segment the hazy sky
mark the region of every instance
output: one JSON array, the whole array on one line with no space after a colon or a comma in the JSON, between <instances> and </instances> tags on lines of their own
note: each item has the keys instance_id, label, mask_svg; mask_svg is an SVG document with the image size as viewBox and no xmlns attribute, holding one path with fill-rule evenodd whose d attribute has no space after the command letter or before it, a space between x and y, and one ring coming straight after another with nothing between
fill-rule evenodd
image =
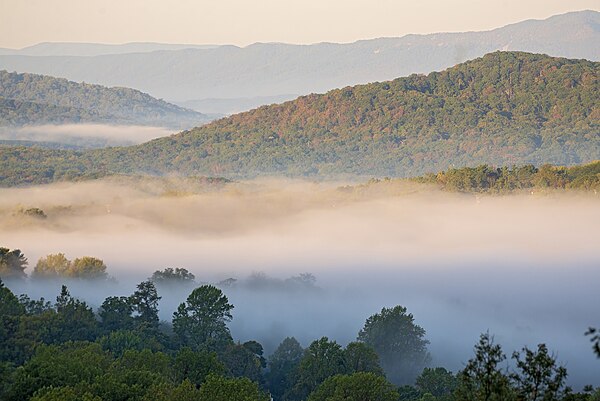
<instances>
[{"instance_id":1,"label":"hazy sky","mask_svg":"<svg viewBox=\"0 0 600 401\"><path fill-rule=\"evenodd\" d=\"M0 0L0 47L19 48L41 42L54 41L117 43L140 41L205 44L228 44L245 45L259 41L266 42L311 43L324 41L345 42L384 36L399 36L410 33L427 33L445 31L485 30L531 18L540 19L564 12L587 9L600 11L600 0L252 0L19 0Z\"/></svg>"}]
</instances>

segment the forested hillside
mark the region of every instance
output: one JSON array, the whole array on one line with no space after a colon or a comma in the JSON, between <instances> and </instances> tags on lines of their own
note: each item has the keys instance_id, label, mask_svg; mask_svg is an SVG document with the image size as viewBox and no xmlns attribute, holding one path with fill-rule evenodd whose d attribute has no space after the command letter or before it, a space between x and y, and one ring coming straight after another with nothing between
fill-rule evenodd
<instances>
[{"instance_id":1,"label":"forested hillside","mask_svg":"<svg viewBox=\"0 0 600 401\"><path fill-rule=\"evenodd\" d=\"M18 177L14 183L25 182L23 177L30 177L30 181L61 179L67 171L83 174L112 173L171 173L224 176L230 178L242 178L260 175L311 176L382 176L405 177L440 171L455 166L531 164L538 165L546 163L570 165L600 159L600 63L515 52L497 52L427 76L416 75L387 82L343 88L323 95L311 95L278 105L266 106L175 135L151 141L142 145L85 152L52 151L18 148L1 148L0 157L4 177ZM36 159L35 168L30 162Z\"/></svg>"},{"instance_id":2,"label":"forested hillside","mask_svg":"<svg viewBox=\"0 0 600 401\"><path fill-rule=\"evenodd\" d=\"M11 73L0 70L0 125L9 126L87 122L119 124L132 124L166 126L181 128L196 126L208 121L207 116L154 98L147 94L128 88L109 88L98 85L79 83L43 75Z\"/></svg>"}]
</instances>

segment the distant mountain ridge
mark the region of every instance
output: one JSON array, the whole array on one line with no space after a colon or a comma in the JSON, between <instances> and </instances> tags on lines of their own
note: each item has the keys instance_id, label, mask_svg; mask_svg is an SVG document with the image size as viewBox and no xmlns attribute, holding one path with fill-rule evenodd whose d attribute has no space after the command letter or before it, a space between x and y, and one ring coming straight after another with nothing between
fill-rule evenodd
<instances>
[{"instance_id":1,"label":"distant mountain ridge","mask_svg":"<svg viewBox=\"0 0 600 401\"><path fill-rule=\"evenodd\" d=\"M278 105L267 106L219 120L197 128L135 146L79 152L25 148L0 148L0 182L9 185L121 173L205 175L239 178L276 175L281 176L329 178L377 176L407 177L459 167L487 164L499 166L517 164L540 164L571 165L600 159L600 63L519 52L496 52L429 75L414 75L385 82L342 88L320 95L309 95Z\"/></svg>"},{"instance_id":2,"label":"distant mountain ridge","mask_svg":"<svg viewBox=\"0 0 600 401\"><path fill-rule=\"evenodd\" d=\"M213 45L173 44L146 42L136 42L121 44L78 43L66 42L45 42L19 49L14 49L0 48L0 55L46 56L94 56L114 54L139 53L143 53L164 50L201 49L215 48L219 46Z\"/></svg>"},{"instance_id":3,"label":"distant mountain ridge","mask_svg":"<svg viewBox=\"0 0 600 401\"><path fill-rule=\"evenodd\" d=\"M229 99L260 97L268 99L286 94L300 94L318 93L345 86L393 79L413 73L427 73L444 69L459 63L498 50L521 51L546 54L553 56L600 61L600 12L582 11L559 15L543 20L529 20L485 32L444 33L364 40L347 44L321 43L310 45L293 45L277 43L257 43L246 47L222 46L206 49L161 50L148 53L115 54L91 57L0 55L0 68L12 71L39 73L63 77L77 81L92 82L110 86L124 86L138 89L169 101L184 104L202 104L201 100L210 98ZM241 109L237 103L233 110Z\"/></svg>"},{"instance_id":4,"label":"distant mountain ridge","mask_svg":"<svg viewBox=\"0 0 600 401\"><path fill-rule=\"evenodd\" d=\"M209 116L168 103L136 90L125 88L108 88L103 86L69 81L65 79L26 73L19 74L0 71L0 126L11 126L74 123L94 123L150 125L183 128L198 126L210 120Z\"/></svg>"}]
</instances>

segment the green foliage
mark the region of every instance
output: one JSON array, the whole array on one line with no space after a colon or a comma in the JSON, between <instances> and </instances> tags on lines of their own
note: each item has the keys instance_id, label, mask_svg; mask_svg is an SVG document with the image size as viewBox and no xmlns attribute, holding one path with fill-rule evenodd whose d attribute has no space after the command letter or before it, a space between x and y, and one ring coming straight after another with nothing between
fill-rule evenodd
<instances>
[{"instance_id":1,"label":"green foliage","mask_svg":"<svg viewBox=\"0 0 600 401\"><path fill-rule=\"evenodd\" d=\"M209 375L224 375L226 370L225 366L218 358L216 352L194 351L191 348L185 347L179 350L175 357L173 367L176 381L181 381L186 380L197 386L201 386Z\"/></svg>"},{"instance_id":2,"label":"green foliage","mask_svg":"<svg viewBox=\"0 0 600 401\"><path fill-rule=\"evenodd\" d=\"M400 306L392 308L383 308L379 314L375 314L368 318L358 335L358 340L372 347L380 358L381 364L388 378L395 384L405 384L413 382L416 377L430 360L427 348L429 341L425 339L425 329L415 324L413 315L407 312L407 308Z\"/></svg>"},{"instance_id":3,"label":"green foliage","mask_svg":"<svg viewBox=\"0 0 600 401\"><path fill-rule=\"evenodd\" d=\"M173 287L187 286L191 286L195 284L195 276L190 272L186 269L182 268L166 268L162 271L158 270L154 272L149 280L153 282L158 286Z\"/></svg>"},{"instance_id":4,"label":"green foliage","mask_svg":"<svg viewBox=\"0 0 600 401\"><path fill-rule=\"evenodd\" d=\"M292 337L286 337L269 358L268 363L269 370L266 378L271 394L275 401L280 401L284 399L284 395L289 392L294 384L296 370L304 354L304 350L296 339Z\"/></svg>"},{"instance_id":5,"label":"green foliage","mask_svg":"<svg viewBox=\"0 0 600 401\"><path fill-rule=\"evenodd\" d=\"M109 88L98 85L78 83L55 77L26 73L22 74L0 71L0 125L7 126L73 123L102 123L170 126L177 128L197 125L208 120L206 116L188 109L184 109L136 90L127 88Z\"/></svg>"},{"instance_id":6,"label":"green foliage","mask_svg":"<svg viewBox=\"0 0 600 401\"><path fill-rule=\"evenodd\" d=\"M8 401L26 400L38 390L47 387L75 386L81 382L90 384L98 376L110 366L111 358L98 344L90 343L72 343L68 342L62 345L40 346L32 358L16 371L13 385L7 397Z\"/></svg>"},{"instance_id":7,"label":"green foliage","mask_svg":"<svg viewBox=\"0 0 600 401\"><path fill-rule=\"evenodd\" d=\"M173 329L182 345L190 347L195 350L223 351L233 341L230 332L226 325L232 318L231 311L233 307L220 289L211 285L204 285L192 290L185 303L181 303L173 315Z\"/></svg>"},{"instance_id":8,"label":"green foliage","mask_svg":"<svg viewBox=\"0 0 600 401\"><path fill-rule=\"evenodd\" d=\"M193 383L188 380L184 380L178 386L171 383L161 383L152 385L142 400L143 401L197 401L201 400L198 388Z\"/></svg>"},{"instance_id":9,"label":"green foliage","mask_svg":"<svg viewBox=\"0 0 600 401\"><path fill-rule=\"evenodd\" d=\"M5 280L18 279L22 279L27 276L24 271L27 267L28 263L26 258L22 252L18 249L11 250L0 246L0 278Z\"/></svg>"},{"instance_id":10,"label":"green foliage","mask_svg":"<svg viewBox=\"0 0 600 401\"><path fill-rule=\"evenodd\" d=\"M73 260L67 272L70 277L78 278L95 279L104 279L108 278L106 271L106 266L102 260L94 257L85 256L80 258Z\"/></svg>"},{"instance_id":11,"label":"green foliage","mask_svg":"<svg viewBox=\"0 0 600 401\"><path fill-rule=\"evenodd\" d=\"M0 278L0 361L10 361L19 359L20 353L14 342L16 334L19 329L20 318L26 311L24 306L20 303L18 298L8 289ZM0 365L5 373L8 368L6 366Z\"/></svg>"},{"instance_id":12,"label":"green foliage","mask_svg":"<svg viewBox=\"0 0 600 401\"><path fill-rule=\"evenodd\" d=\"M342 348L336 341L331 341L326 337L322 337L321 339L313 341L305 351L304 355L297 368L295 384L287 399L292 400L303 400L323 382L326 378L340 374L346 374L348 371L344 358L344 353Z\"/></svg>"},{"instance_id":13,"label":"green foliage","mask_svg":"<svg viewBox=\"0 0 600 401\"><path fill-rule=\"evenodd\" d=\"M50 387L45 387L38 391L31 399L31 401L103 401L100 397L94 395L88 391L85 391L84 386L67 386L58 388Z\"/></svg>"},{"instance_id":14,"label":"green foliage","mask_svg":"<svg viewBox=\"0 0 600 401\"><path fill-rule=\"evenodd\" d=\"M98 177L117 173L128 174L144 171L155 174L214 175L236 178L265 175L308 176L374 176L407 177L440 171L456 166L533 164L537 166L547 163L570 165L600 159L600 106L600 63L517 52L496 52L426 76L414 75L389 81L339 89L320 95L309 95L278 105L265 106L171 136L154 140L137 146L85 151L73 151L0 146L0 185L16 185ZM577 185L597 185L598 179L590 183Z\"/></svg>"},{"instance_id":15,"label":"green foliage","mask_svg":"<svg viewBox=\"0 0 600 401\"><path fill-rule=\"evenodd\" d=\"M46 279L69 278L92 280L104 280L108 279L108 275L106 271L107 267L102 260L94 257L85 256L71 261L67 259L62 252L57 254L50 254L45 257L39 259L33 271L32 278L39 279Z\"/></svg>"},{"instance_id":16,"label":"green foliage","mask_svg":"<svg viewBox=\"0 0 600 401\"><path fill-rule=\"evenodd\" d=\"M425 394L429 394L440 400L450 400L452 394L455 390L457 386L457 379L452 373L441 367L434 368L425 368L421 374L416 380L416 386L421 393Z\"/></svg>"},{"instance_id":17,"label":"green foliage","mask_svg":"<svg viewBox=\"0 0 600 401\"><path fill-rule=\"evenodd\" d=\"M68 276L67 270L68 271L71 263L62 252L57 254L50 254L45 257L39 259L32 274L32 278L57 278L63 276Z\"/></svg>"},{"instance_id":18,"label":"green foliage","mask_svg":"<svg viewBox=\"0 0 600 401\"><path fill-rule=\"evenodd\" d=\"M328 378L308 397L308 401L398 401L399 395L394 386L386 380L383 376L368 372L358 372L350 375L338 375Z\"/></svg>"},{"instance_id":19,"label":"green foliage","mask_svg":"<svg viewBox=\"0 0 600 401\"><path fill-rule=\"evenodd\" d=\"M43 342L50 343L61 343L67 341L79 341L84 340L93 341L97 335L98 329L98 324L93 311L86 303L72 297L67 289L67 287L63 285L59 296L57 297L55 306L56 312L53 319L52 330L49 337Z\"/></svg>"},{"instance_id":20,"label":"green foliage","mask_svg":"<svg viewBox=\"0 0 600 401\"><path fill-rule=\"evenodd\" d=\"M557 401L562 399L567 372L566 368L557 365L556 358L550 355L545 344L539 344L536 351L532 351L526 347L522 349L523 356L518 352L513 352L513 358L516 362L516 372L510 375L515 384L519 399L526 401Z\"/></svg>"},{"instance_id":21,"label":"green foliage","mask_svg":"<svg viewBox=\"0 0 600 401\"><path fill-rule=\"evenodd\" d=\"M588 191L595 190L600 190L600 160L587 164L570 167L553 166L546 164L538 168L530 165L496 168L486 165L482 165L473 168L469 167L448 170L437 174L415 178L414 181L424 183L436 183L444 190L463 192L478 192L501 193L523 190L540 189L571 189Z\"/></svg>"},{"instance_id":22,"label":"green foliage","mask_svg":"<svg viewBox=\"0 0 600 401\"><path fill-rule=\"evenodd\" d=\"M158 311L158 304L161 298L158 294L156 287L152 281L144 281L137 285L137 290L133 293L129 299L130 304L135 314L134 320L136 325L154 329L158 327L159 320Z\"/></svg>"},{"instance_id":23,"label":"green foliage","mask_svg":"<svg viewBox=\"0 0 600 401\"><path fill-rule=\"evenodd\" d=\"M258 385L246 378L229 378L213 375L209 375L206 379L205 383L200 387L200 401L269 401L270 397L259 389Z\"/></svg>"},{"instance_id":24,"label":"green foliage","mask_svg":"<svg viewBox=\"0 0 600 401\"><path fill-rule=\"evenodd\" d=\"M140 333L132 330L118 330L116 329L108 334L98 339L97 341L103 349L110 352L115 356L120 357L128 350L136 350L140 351L144 349L156 350L161 347L153 344Z\"/></svg>"},{"instance_id":25,"label":"green foliage","mask_svg":"<svg viewBox=\"0 0 600 401\"><path fill-rule=\"evenodd\" d=\"M266 361L263 356L263 350L262 345L255 341L250 341L243 344L230 344L221 354L221 358L227 368L229 375L236 377L246 377L261 385L264 385L263 370L266 366Z\"/></svg>"},{"instance_id":26,"label":"green foliage","mask_svg":"<svg viewBox=\"0 0 600 401\"><path fill-rule=\"evenodd\" d=\"M509 378L499 366L506 358L502 350L500 345L494 343L493 338L489 333L485 333L480 336L479 342L475 347L475 356L467 362L466 366L458 375L459 383L455 393L456 399L467 401L508 401L516 399L513 391L511 387Z\"/></svg>"},{"instance_id":27,"label":"green foliage","mask_svg":"<svg viewBox=\"0 0 600 401\"><path fill-rule=\"evenodd\" d=\"M344 350L344 358L347 369L351 372L369 372L381 375L384 375L384 371L380 365L379 358L374 348L365 343L359 342L350 342Z\"/></svg>"},{"instance_id":28,"label":"green foliage","mask_svg":"<svg viewBox=\"0 0 600 401\"><path fill-rule=\"evenodd\" d=\"M108 332L119 330L129 330L133 328L135 321L133 315L133 306L130 298L121 296L121 297L112 296L106 298L99 309L98 314L101 320L101 325L104 330Z\"/></svg>"}]
</instances>

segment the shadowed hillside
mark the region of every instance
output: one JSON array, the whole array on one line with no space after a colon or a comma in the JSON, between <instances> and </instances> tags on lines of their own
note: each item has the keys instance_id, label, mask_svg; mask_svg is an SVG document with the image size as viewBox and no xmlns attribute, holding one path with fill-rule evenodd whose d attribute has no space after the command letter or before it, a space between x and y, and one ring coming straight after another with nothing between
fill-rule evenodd
<instances>
[{"instance_id":1,"label":"shadowed hillside","mask_svg":"<svg viewBox=\"0 0 600 401\"><path fill-rule=\"evenodd\" d=\"M98 85L72 82L64 79L40 75L11 73L0 70L0 125L10 126L90 122L99 123L167 126L181 128L199 125L209 120L208 116L170 104L162 100L156 99L145 93L128 88L109 88Z\"/></svg>"}]
</instances>

